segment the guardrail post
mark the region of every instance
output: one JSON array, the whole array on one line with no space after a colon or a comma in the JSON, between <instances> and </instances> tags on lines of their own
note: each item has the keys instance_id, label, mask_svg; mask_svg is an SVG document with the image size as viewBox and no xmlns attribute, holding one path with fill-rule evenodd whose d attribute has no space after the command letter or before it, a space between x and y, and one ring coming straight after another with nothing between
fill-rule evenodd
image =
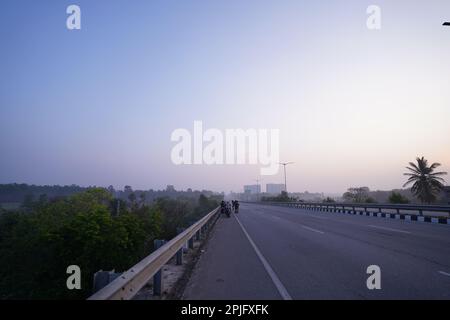
<instances>
[{"instance_id":1,"label":"guardrail post","mask_svg":"<svg viewBox=\"0 0 450 320\"><path fill-rule=\"evenodd\" d=\"M193 249L194 247L194 239L192 236L188 241L188 247L189 249Z\"/></svg>"},{"instance_id":2,"label":"guardrail post","mask_svg":"<svg viewBox=\"0 0 450 320\"><path fill-rule=\"evenodd\" d=\"M183 263L183 247L179 249L176 254L176 265L182 265ZM179 235L181 233L186 229L182 228L178 228L177 231Z\"/></svg>"},{"instance_id":3,"label":"guardrail post","mask_svg":"<svg viewBox=\"0 0 450 320\"><path fill-rule=\"evenodd\" d=\"M200 230L200 239L202 239L202 241L205 237L206 230L206 226L202 226Z\"/></svg>"},{"instance_id":4,"label":"guardrail post","mask_svg":"<svg viewBox=\"0 0 450 320\"><path fill-rule=\"evenodd\" d=\"M162 277L162 273L163 269L161 268L153 277L153 295L156 296L161 296L162 294L163 288ZM167 242L164 240L160 240L156 239L158 240L154 240L154 244L155 250L159 249L162 246Z\"/></svg>"},{"instance_id":5,"label":"guardrail post","mask_svg":"<svg viewBox=\"0 0 450 320\"><path fill-rule=\"evenodd\" d=\"M183 248L182 248L178 250L176 254L176 265L182 265L183 263Z\"/></svg>"},{"instance_id":6,"label":"guardrail post","mask_svg":"<svg viewBox=\"0 0 450 320\"><path fill-rule=\"evenodd\" d=\"M120 273L116 273L115 270L110 271L106 271L100 270L94 274L93 289L93 293L95 293L101 289L106 286L122 274Z\"/></svg>"}]
</instances>

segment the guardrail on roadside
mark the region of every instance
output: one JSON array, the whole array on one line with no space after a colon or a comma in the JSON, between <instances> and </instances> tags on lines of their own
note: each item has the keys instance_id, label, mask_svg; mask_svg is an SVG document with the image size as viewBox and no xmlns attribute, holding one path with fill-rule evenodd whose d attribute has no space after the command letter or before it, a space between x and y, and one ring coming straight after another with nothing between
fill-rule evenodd
<instances>
[{"instance_id":1,"label":"guardrail on roadside","mask_svg":"<svg viewBox=\"0 0 450 320\"><path fill-rule=\"evenodd\" d=\"M345 203L332 203L298 202L259 202L259 204L283 206L299 208L316 211L334 212L356 214L371 216L377 216L395 218L403 220L408 220L430 222L434 222L444 224L449 224L449 219L436 217L425 217L423 213L425 212L438 213L446 213L450 218L450 206L446 205L426 205L404 204L393 204ZM396 213L386 212L386 210L394 211ZM419 215L411 214L413 212L417 212ZM411 215L404 215L406 211Z\"/></svg>"},{"instance_id":2,"label":"guardrail on roadside","mask_svg":"<svg viewBox=\"0 0 450 320\"><path fill-rule=\"evenodd\" d=\"M157 273L161 281L161 271L163 266L176 255L182 255L182 251L185 244L188 243L189 248L193 248L194 236L199 240L203 234L209 229L219 216L219 208L216 208L196 223L188 228L171 240L164 244L158 249L121 275L112 282L88 298L88 300L131 300Z\"/></svg>"}]
</instances>

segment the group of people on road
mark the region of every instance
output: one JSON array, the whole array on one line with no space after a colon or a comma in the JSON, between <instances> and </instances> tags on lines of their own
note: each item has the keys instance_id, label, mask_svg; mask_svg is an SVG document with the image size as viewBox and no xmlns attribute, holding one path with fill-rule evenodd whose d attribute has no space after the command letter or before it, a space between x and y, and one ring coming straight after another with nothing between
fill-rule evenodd
<instances>
[{"instance_id":1,"label":"group of people on road","mask_svg":"<svg viewBox=\"0 0 450 320\"><path fill-rule=\"evenodd\" d=\"M221 201L221 213L227 215L225 216L230 217L233 212L236 214L239 212L239 207L240 205L238 200L232 200L231 202L229 201Z\"/></svg>"}]
</instances>

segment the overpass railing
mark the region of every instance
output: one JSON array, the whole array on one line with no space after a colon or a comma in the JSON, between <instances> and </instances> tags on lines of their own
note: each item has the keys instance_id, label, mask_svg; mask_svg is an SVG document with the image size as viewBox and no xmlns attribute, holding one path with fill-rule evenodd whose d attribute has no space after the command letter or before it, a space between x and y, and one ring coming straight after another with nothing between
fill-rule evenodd
<instances>
[{"instance_id":1,"label":"overpass railing","mask_svg":"<svg viewBox=\"0 0 450 320\"><path fill-rule=\"evenodd\" d=\"M184 247L188 242L189 248L193 248L194 238L200 239L202 235L212 226L219 216L219 208L216 208L204 217L171 240L152 253L127 271L122 274L109 284L88 298L88 300L131 300L156 274L162 270L163 266L169 262L174 256L181 255ZM158 275L161 277L161 273Z\"/></svg>"},{"instance_id":2,"label":"overpass railing","mask_svg":"<svg viewBox=\"0 0 450 320\"><path fill-rule=\"evenodd\" d=\"M405 204L389 204L349 203L328 203L306 202L258 202L261 204L266 204L291 207L320 211L348 213L367 213L392 214L392 212L399 215L403 213L410 213L408 214L423 216L425 212L428 213L435 213L446 214L450 217L450 205L427 205Z\"/></svg>"}]
</instances>

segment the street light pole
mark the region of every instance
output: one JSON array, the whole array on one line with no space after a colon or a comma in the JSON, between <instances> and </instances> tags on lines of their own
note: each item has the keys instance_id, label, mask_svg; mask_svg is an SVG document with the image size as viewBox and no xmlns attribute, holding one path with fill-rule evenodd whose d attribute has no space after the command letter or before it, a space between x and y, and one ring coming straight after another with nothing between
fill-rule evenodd
<instances>
[{"instance_id":1,"label":"street light pole","mask_svg":"<svg viewBox=\"0 0 450 320\"><path fill-rule=\"evenodd\" d=\"M288 193L287 189L287 185L286 170L286 166L290 164L292 164L295 162L286 162L284 163L280 163L278 164L283 165L284 169L285 186L285 192Z\"/></svg>"},{"instance_id":2,"label":"street light pole","mask_svg":"<svg viewBox=\"0 0 450 320\"><path fill-rule=\"evenodd\" d=\"M260 182L261 180L259 179L254 180L257 182L257 196L259 200L259 195L261 191Z\"/></svg>"},{"instance_id":3,"label":"street light pole","mask_svg":"<svg viewBox=\"0 0 450 320\"><path fill-rule=\"evenodd\" d=\"M262 180L259 179L254 180L257 182L257 186L260 190L260 183L258 183ZM259 193L259 192L258 191L258 193Z\"/></svg>"}]
</instances>

